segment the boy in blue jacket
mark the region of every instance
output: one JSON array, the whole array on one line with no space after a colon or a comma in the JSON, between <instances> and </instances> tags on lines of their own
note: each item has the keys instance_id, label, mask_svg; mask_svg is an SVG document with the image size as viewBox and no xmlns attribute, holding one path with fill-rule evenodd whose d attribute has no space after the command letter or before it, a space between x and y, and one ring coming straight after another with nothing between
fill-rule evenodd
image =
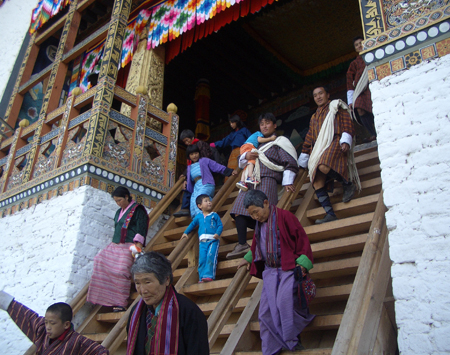
<instances>
[{"instance_id":1,"label":"boy in blue jacket","mask_svg":"<svg viewBox=\"0 0 450 355\"><path fill-rule=\"evenodd\" d=\"M216 212L212 212L212 203L209 196L205 194L201 194L196 199L197 207L203 212L196 215L185 231L182 235L181 239L187 238L189 233L191 233L198 225L199 245L199 263L198 267L199 279L199 283L213 281L215 278L217 264L218 260L219 240L221 234L223 230L223 225L219 216Z\"/></svg>"}]
</instances>

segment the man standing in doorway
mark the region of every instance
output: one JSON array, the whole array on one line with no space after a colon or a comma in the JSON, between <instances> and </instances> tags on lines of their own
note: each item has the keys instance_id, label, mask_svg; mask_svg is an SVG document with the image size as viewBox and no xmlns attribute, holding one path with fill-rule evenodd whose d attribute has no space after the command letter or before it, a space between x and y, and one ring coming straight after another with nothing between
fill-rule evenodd
<instances>
[{"instance_id":1,"label":"man standing in doorway","mask_svg":"<svg viewBox=\"0 0 450 355\"><path fill-rule=\"evenodd\" d=\"M369 142L376 139L376 133L374 125L374 117L372 111L372 106L371 93L368 84L368 79L366 65L360 54L358 57L351 63L347 72L347 98L349 107L353 110L356 116L367 130L371 136L366 140ZM359 36L353 39L353 41L356 52L360 53L363 48L362 42L363 38Z\"/></svg>"},{"instance_id":2,"label":"man standing in doorway","mask_svg":"<svg viewBox=\"0 0 450 355\"><path fill-rule=\"evenodd\" d=\"M334 180L341 182L344 190L342 202L346 203L350 201L353 197L357 187L351 181L357 182L359 188L359 179L353 164L349 173L348 156L353 157L351 149L354 135L354 126L349 114L344 108L348 106L340 100L330 102L328 93L324 87L317 87L313 92L314 101L318 106L317 110L311 118L308 132L298 162L301 168L309 168L310 179L318 199L326 213L324 218L316 220L316 224L337 220L327 190L332 190Z\"/></svg>"}]
</instances>

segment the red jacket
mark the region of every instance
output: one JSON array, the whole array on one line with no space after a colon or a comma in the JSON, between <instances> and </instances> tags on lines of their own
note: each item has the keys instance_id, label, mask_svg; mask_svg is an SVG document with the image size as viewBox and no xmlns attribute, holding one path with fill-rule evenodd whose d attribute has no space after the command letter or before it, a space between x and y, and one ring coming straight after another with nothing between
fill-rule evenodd
<instances>
[{"instance_id":1,"label":"red jacket","mask_svg":"<svg viewBox=\"0 0 450 355\"><path fill-rule=\"evenodd\" d=\"M313 256L309 240L303 228L295 215L288 211L276 207L277 215L277 222L280 232L281 262L281 267L283 271L293 270L296 266L296 260L299 256L304 255L313 263ZM265 261L253 261L250 270L250 274L259 278L262 278L262 273L265 267ZM257 239L255 233L253 237L253 242L251 248L253 259L255 255Z\"/></svg>"}]
</instances>

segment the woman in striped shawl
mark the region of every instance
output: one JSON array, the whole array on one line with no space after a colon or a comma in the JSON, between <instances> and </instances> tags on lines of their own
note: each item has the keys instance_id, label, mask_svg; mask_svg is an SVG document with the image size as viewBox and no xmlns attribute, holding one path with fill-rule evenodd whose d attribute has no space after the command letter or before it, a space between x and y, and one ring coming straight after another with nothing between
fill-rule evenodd
<instances>
[{"instance_id":1,"label":"woman in striped shawl","mask_svg":"<svg viewBox=\"0 0 450 355\"><path fill-rule=\"evenodd\" d=\"M131 278L130 269L134 260L129 248L134 244L141 249L145 246L145 240L148 229L148 216L145 207L132 200L129 190L124 187L120 186L111 194L115 201L120 208L114 217L115 227L114 233L112 241L104 250L100 251L94 259L94 265L93 274L91 279L87 296L87 301L96 304L113 307L114 312L125 311L128 304L128 300L131 284Z\"/></svg>"}]
</instances>

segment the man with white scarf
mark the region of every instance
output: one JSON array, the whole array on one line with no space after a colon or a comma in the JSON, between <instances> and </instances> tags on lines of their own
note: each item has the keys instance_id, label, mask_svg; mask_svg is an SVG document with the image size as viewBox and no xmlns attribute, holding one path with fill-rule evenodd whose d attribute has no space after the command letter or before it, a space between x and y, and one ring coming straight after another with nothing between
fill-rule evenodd
<instances>
[{"instance_id":1,"label":"man with white scarf","mask_svg":"<svg viewBox=\"0 0 450 355\"><path fill-rule=\"evenodd\" d=\"M317 219L315 223L319 224L336 220L337 216L334 212L327 190L333 190L333 181L336 180L342 183L344 192L342 201L346 203L352 199L357 188L360 189L359 179L354 165L352 144L355 133L353 123L347 109L347 105L340 100L330 102L328 93L324 87L317 87L313 92L313 96L318 108L316 112L311 118L308 133L303 144L302 152L298 160L300 167L309 169L310 180L315 190L318 199L327 214L321 219Z\"/></svg>"}]
</instances>

